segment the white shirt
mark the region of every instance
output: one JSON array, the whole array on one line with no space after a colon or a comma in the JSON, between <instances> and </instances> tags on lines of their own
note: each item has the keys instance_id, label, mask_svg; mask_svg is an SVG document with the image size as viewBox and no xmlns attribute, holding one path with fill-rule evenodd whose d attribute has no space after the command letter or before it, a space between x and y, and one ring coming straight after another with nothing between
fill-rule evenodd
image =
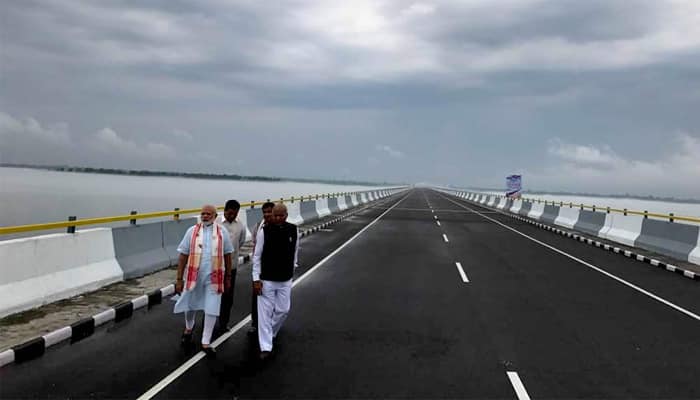
<instances>
[{"instance_id":1,"label":"white shirt","mask_svg":"<svg viewBox=\"0 0 700 400\"><path fill-rule=\"evenodd\" d=\"M246 229L242 222L235 220L229 223L223 216L219 222L220 226L221 225L225 228L229 234L229 236L234 247L234 251L232 255L232 269L237 269L239 262L239 258L240 248L244 245L246 237Z\"/></svg>"},{"instance_id":2,"label":"white shirt","mask_svg":"<svg viewBox=\"0 0 700 400\"><path fill-rule=\"evenodd\" d=\"M264 229L258 229L256 238L256 242L253 259L252 278L254 282L260 280L261 266L261 258L264 245ZM297 230L297 237L294 258L294 268L296 269L298 266L298 256L300 245L300 236L298 228Z\"/></svg>"}]
</instances>

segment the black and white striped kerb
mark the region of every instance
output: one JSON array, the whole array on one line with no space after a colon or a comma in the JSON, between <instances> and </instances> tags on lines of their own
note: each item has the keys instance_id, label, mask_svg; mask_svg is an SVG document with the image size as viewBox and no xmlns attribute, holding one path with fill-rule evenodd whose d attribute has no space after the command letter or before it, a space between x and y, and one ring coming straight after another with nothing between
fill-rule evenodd
<instances>
[{"instance_id":1,"label":"black and white striped kerb","mask_svg":"<svg viewBox=\"0 0 700 400\"><path fill-rule=\"evenodd\" d=\"M652 265L697 281L700 281L700 274L663 262L629 250L624 250L618 247L607 244L576 234L559 229L559 228L544 224L540 222L505 212L501 211L500 213L520 221L526 222L535 226L572 239L609 251L620 254L632 259ZM467 200L473 203L473 201Z\"/></svg>"},{"instance_id":2,"label":"black and white striped kerb","mask_svg":"<svg viewBox=\"0 0 700 400\"><path fill-rule=\"evenodd\" d=\"M22 363L42 356L47 348L65 342L76 343L94 334L97 327L112 321L116 323L129 319L136 310L146 307L148 309L162 303L163 298L174 294L174 284L167 286L105 310L89 318L84 319L39 337L30 340L0 353L0 367L12 363ZM307 236L324 228L348 218L365 209L374 205L368 203L365 207L355 208L351 211L316 226L307 229L301 232L301 237ZM238 257L240 265L251 261L251 254Z\"/></svg>"}]
</instances>

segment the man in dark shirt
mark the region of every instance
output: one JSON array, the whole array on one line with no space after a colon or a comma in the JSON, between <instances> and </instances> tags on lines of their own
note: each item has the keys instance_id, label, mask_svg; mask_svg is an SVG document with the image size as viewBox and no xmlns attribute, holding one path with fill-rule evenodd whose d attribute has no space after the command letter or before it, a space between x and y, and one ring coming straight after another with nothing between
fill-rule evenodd
<instances>
[{"instance_id":1,"label":"man in dark shirt","mask_svg":"<svg viewBox=\"0 0 700 400\"><path fill-rule=\"evenodd\" d=\"M273 345L273 340L287 317L290 306L293 273L298 264L299 235L296 225L286 222L288 214L286 206L282 203L278 203L273 207L272 223L266 225L258 232L253 260L253 280L254 290L258 296L258 337L261 351L260 358L265 359L270 355Z\"/></svg>"}]
</instances>

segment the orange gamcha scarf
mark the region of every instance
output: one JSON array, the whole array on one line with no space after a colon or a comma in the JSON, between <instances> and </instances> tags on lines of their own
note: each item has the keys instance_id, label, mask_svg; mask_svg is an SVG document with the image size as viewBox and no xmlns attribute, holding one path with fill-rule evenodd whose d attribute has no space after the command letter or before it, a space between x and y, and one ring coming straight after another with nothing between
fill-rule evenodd
<instances>
[{"instance_id":1,"label":"orange gamcha scarf","mask_svg":"<svg viewBox=\"0 0 700 400\"><path fill-rule=\"evenodd\" d=\"M199 270L202 256L203 246L203 236L202 223L198 223L194 228L190 244L190 251L188 259L185 287L186 291L192 290L196 285ZM224 288L223 243L222 228L218 224L214 223L212 233L212 270L211 275L212 283L217 293L224 293Z\"/></svg>"}]
</instances>

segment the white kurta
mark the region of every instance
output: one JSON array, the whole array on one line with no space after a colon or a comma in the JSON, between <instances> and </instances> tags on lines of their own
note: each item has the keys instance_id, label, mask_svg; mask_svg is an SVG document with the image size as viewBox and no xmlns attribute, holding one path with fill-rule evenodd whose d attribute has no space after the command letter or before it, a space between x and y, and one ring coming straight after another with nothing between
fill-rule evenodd
<instances>
[{"instance_id":1,"label":"white kurta","mask_svg":"<svg viewBox=\"0 0 700 400\"><path fill-rule=\"evenodd\" d=\"M212 262L211 263L212 253L211 245L213 225L208 226L204 225L201 230L202 238L202 253L200 266L197 277L197 282L194 288L188 291L183 291L174 307L174 313L180 313L188 311L192 311L203 310L206 314L218 316L220 308L221 294L217 293L211 282ZM179 253L189 255L191 238L194 226L188 229L177 249ZM225 255L233 252L233 247L226 229L222 227L223 251Z\"/></svg>"}]
</instances>

